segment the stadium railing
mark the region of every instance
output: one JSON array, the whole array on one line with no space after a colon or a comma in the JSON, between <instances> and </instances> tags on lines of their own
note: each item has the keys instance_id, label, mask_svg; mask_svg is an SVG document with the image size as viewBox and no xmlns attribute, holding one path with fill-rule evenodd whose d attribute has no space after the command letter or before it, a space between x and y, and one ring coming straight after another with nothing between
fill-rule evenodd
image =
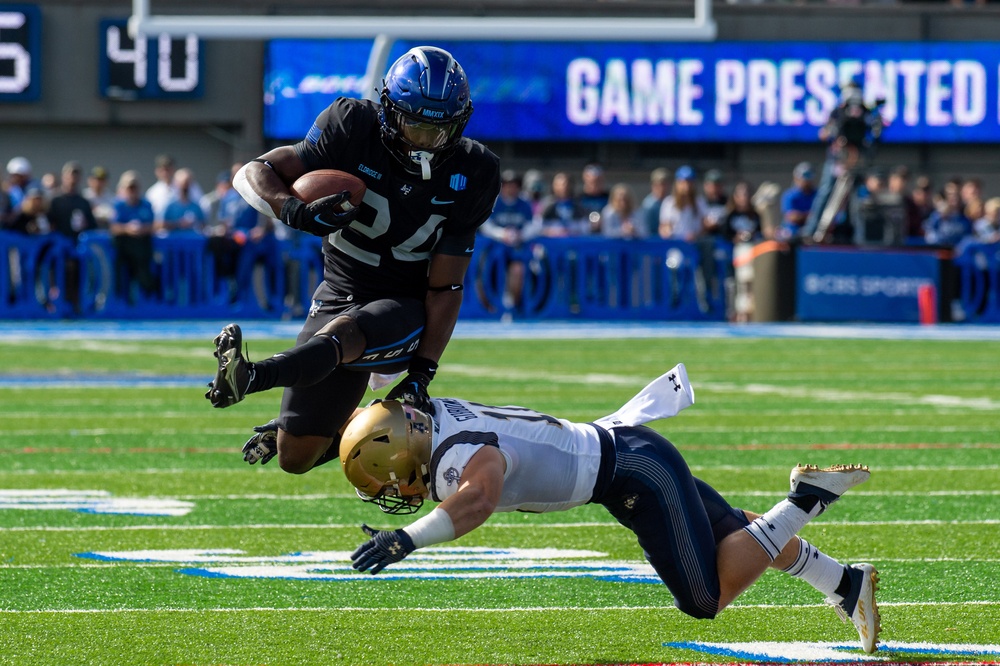
<instances>
[{"instance_id":1,"label":"stadium railing","mask_svg":"<svg viewBox=\"0 0 1000 666\"><path fill-rule=\"evenodd\" d=\"M143 293L117 261L114 241L106 231L82 233L77 243L56 234L30 236L0 231L0 319L47 318L289 318L304 315L323 270L320 238L302 235L283 240L272 237L243 246L234 276L219 276L206 239L198 235L178 234L154 238L153 289ZM514 316L523 319L560 318L720 320L726 316L726 286L731 264L731 247L724 243L701 247L673 241L626 241L597 238L541 239L519 248L514 248L480 237L467 280L463 318L500 318L511 311L504 298L507 265L513 261L524 262L526 277L522 303Z\"/></svg>"},{"instance_id":2,"label":"stadium railing","mask_svg":"<svg viewBox=\"0 0 1000 666\"><path fill-rule=\"evenodd\" d=\"M106 232L85 232L76 243L56 234L31 236L0 231L0 319L63 318L296 318L307 312L313 290L322 278L321 239L304 235L280 240L272 236L243 246L234 277L217 276L207 240L197 235L177 235L154 238L154 289L146 295L130 284L116 261L114 243ZM462 318L575 319L609 319L717 321L726 320L732 300L732 246L722 241L698 245L665 239L637 241L589 238L538 239L516 248L480 237L466 282ZM959 276L959 298L968 322L1000 322L1000 245L970 245L954 259ZM508 267L513 262L523 263L525 278L520 306L514 311L504 297Z\"/></svg>"},{"instance_id":3,"label":"stadium railing","mask_svg":"<svg viewBox=\"0 0 1000 666\"><path fill-rule=\"evenodd\" d=\"M538 239L515 248L484 238L479 239L467 281L462 316L479 318L502 317L507 314L526 319L563 319L724 320L727 315L727 283L732 270L732 245L722 242L702 246L667 240L626 240L587 237ZM523 264L525 277L520 307L515 310L504 299L507 268L513 261Z\"/></svg>"}]
</instances>

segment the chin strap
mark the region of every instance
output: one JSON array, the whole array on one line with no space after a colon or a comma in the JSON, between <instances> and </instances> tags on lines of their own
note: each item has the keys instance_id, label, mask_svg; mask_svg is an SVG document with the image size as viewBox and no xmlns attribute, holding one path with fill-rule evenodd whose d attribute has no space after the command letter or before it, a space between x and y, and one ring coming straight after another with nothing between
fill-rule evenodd
<instances>
[{"instance_id":1,"label":"chin strap","mask_svg":"<svg viewBox=\"0 0 1000 666\"><path fill-rule=\"evenodd\" d=\"M422 178L424 180L430 180L431 176L431 164L432 154L426 151L412 151L410 154L412 160L420 165Z\"/></svg>"}]
</instances>

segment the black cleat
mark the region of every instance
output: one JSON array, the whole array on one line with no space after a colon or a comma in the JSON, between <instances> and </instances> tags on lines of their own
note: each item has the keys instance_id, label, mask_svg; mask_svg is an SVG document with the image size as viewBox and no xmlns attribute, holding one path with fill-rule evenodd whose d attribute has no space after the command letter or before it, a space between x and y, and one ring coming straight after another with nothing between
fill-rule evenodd
<instances>
[{"instance_id":1,"label":"black cleat","mask_svg":"<svg viewBox=\"0 0 1000 666\"><path fill-rule=\"evenodd\" d=\"M215 408L224 408L242 401L246 394L250 382L251 376L247 361L241 353L242 333L238 324L228 324L213 341L216 347L214 354L218 360L218 370L205 395Z\"/></svg>"}]
</instances>

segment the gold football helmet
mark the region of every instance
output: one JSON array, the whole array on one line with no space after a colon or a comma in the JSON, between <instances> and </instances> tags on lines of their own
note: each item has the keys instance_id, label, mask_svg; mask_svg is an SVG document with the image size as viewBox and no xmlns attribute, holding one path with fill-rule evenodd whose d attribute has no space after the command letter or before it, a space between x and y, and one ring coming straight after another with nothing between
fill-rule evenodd
<instances>
[{"instance_id":1,"label":"gold football helmet","mask_svg":"<svg viewBox=\"0 0 1000 666\"><path fill-rule=\"evenodd\" d=\"M376 503L383 512L393 514L405 514L417 512L428 494L429 468L433 422L429 415L407 404L390 400L375 403L362 410L348 425L341 438L339 454L343 470L363 501Z\"/></svg>"}]
</instances>

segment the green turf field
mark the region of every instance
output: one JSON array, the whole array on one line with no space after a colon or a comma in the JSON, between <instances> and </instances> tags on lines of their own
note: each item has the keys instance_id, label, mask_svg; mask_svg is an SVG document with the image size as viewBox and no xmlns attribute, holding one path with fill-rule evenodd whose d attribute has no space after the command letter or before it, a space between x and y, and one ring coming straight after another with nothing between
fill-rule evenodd
<instances>
[{"instance_id":1,"label":"green turf field","mask_svg":"<svg viewBox=\"0 0 1000 666\"><path fill-rule=\"evenodd\" d=\"M280 393L258 394L227 410L213 410L202 396L215 367L208 341L74 340L5 340L0 347L0 455L0 664L381 664L729 662L739 657L680 643L855 644L857 635L803 582L772 572L714 621L694 621L675 610L666 588L651 582L634 538L598 506L545 515L496 515L482 528L438 551L421 551L376 577L351 573L346 555L364 539L358 526L399 527L411 518L387 516L354 498L336 463L299 476L243 463L239 451L252 427L276 415ZM453 340L432 391L493 404L519 404L574 420L591 420L612 412L649 381L678 362L685 362L698 402L674 419L653 424L680 448L694 471L740 507L763 511L782 498L790 468L797 463L868 463L873 477L804 529L803 536L839 560L874 562L881 572L882 638L891 644L874 656L894 662L999 662L1000 627L1000 342L766 339L500 340ZM249 339L252 359L282 350L290 341ZM964 654L954 645L993 647Z\"/></svg>"}]
</instances>

